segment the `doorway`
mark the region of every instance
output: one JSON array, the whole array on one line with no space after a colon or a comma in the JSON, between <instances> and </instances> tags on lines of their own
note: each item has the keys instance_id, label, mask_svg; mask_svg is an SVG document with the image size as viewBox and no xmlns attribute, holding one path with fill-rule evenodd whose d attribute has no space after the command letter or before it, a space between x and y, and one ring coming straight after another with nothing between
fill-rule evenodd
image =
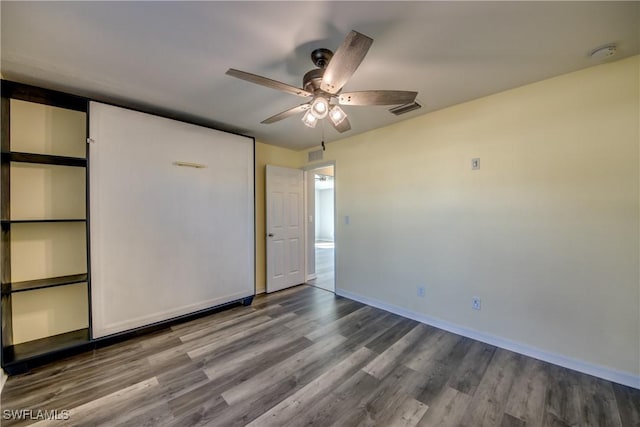
<instances>
[{"instance_id":1,"label":"doorway","mask_svg":"<svg viewBox=\"0 0 640 427\"><path fill-rule=\"evenodd\" d=\"M335 169L333 164L309 170L306 175L310 181L307 202L309 217L315 219L309 223L310 229L307 235L311 244L307 245L309 253L307 254L308 266L313 266L313 273L307 283L335 293Z\"/></svg>"}]
</instances>

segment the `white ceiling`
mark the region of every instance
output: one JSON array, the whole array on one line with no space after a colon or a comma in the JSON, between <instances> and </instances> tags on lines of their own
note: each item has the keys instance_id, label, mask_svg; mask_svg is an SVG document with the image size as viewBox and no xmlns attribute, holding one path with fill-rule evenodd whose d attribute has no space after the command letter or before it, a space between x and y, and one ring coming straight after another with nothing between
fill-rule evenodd
<instances>
[{"instance_id":1,"label":"white ceiling","mask_svg":"<svg viewBox=\"0 0 640 427\"><path fill-rule=\"evenodd\" d=\"M313 49L323 47L334 50L352 28L375 39L364 61L343 90L348 91L376 89L416 90L422 109L397 117L388 112L388 107L345 107L353 129L341 135L330 126L325 126L325 140L329 142L479 97L598 64L587 55L593 48L613 42L618 44L617 60L640 52L640 2L210 2L1 2L1 70L3 78L117 102L131 102L139 108L150 107L254 137L263 142L296 149L319 145L322 136L320 126L310 130L295 116L274 124L259 124L263 119L304 102L301 98L226 76L227 68L236 68L301 87L303 74L314 67L308 56Z\"/></svg>"}]
</instances>

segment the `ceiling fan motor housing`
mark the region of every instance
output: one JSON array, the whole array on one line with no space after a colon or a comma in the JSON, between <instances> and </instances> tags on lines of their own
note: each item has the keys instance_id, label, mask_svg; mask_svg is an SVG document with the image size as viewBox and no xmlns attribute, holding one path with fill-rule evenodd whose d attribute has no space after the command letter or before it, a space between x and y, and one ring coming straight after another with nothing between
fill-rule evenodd
<instances>
[{"instance_id":1,"label":"ceiling fan motor housing","mask_svg":"<svg viewBox=\"0 0 640 427\"><path fill-rule=\"evenodd\" d=\"M321 90L320 87L325 69L318 68L310 71L305 74L303 78L303 88L307 91L315 94L317 91Z\"/></svg>"}]
</instances>

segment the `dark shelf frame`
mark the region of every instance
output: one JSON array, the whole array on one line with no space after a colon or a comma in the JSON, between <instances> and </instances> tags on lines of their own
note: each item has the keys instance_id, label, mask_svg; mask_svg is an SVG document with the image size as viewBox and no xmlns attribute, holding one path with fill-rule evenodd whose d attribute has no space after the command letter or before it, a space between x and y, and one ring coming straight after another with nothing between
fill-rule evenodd
<instances>
[{"instance_id":1,"label":"dark shelf frame","mask_svg":"<svg viewBox=\"0 0 640 427\"><path fill-rule=\"evenodd\" d=\"M88 282L88 274L84 273L80 274L70 275L48 278L2 284L2 294L21 292L62 286L81 283Z\"/></svg>"},{"instance_id":2,"label":"dark shelf frame","mask_svg":"<svg viewBox=\"0 0 640 427\"><path fill-rule=\"evenodd\" d=\"M11 151L11 133L10 129L11 99L47 105L82 112L88 114L88 99L55 91L5 80L0 81L1 97L0 172L2 176L0 196L1 239L0 244L2 326L0 330L2 346L0 354L2 367L10 374L20 373L47 360L87 349L91 344L91 319L89 247L89 218L88 213L89 197L88 148L85 147L86 158ZM11 233L13 224L37 224L40 223L83 223L87 230L87 273L18 282L11 281ZM23 163L85 168L87 218L74 218L10 219L10 189L11 167L12 163ZM40 289L70 285L87 282L89 296L87 303L89 323L87 328L77 330L20 344L13 344L12 294ZM86 134L88 138L88 117L86 117Z\"/></svg>"},{"instance_id":3,"label":"dark shelf frame","mask_svg":"<svg viewBox=\"0 0 640 427\"><path fill-rule=\"evenodd\" d=\"M77 330L68 332L27 342L5 347L3 351L3 362L5 366L10 368L12 364L19 364L24 363L32 359L62 351L75 348L83 344L87 345L90 344L90 336L88 327Z\"/></svg>"},{"instance_id":4,"label":"dark shelf frame","mask_svg":"<svg viewBox=\"0 0 640 427\"><path fill-rule=\"evenodd\" d=\"M76 218L70 218L66 219L35 219L13 220L1 220L2 224L17 224L38 223L57 223L80 222L86 222L86 219Z\"/></svg>"},{"instance_id":5,"label":"dark shelf frame","mask_svg":"<svg viewBox=\"0 0 640 427\"><path fill-rule=\"evenodd\" d=\"M86 167L87 163L87 158L82 158L35 153L13 152L3 152L2 156L7 158L6 160L10 162L53 165L77 167Z\"/></svg>"},{"instance_id":6,"label":"dark shelf frame","mask_svg":"<svg viewBox=\"0 0 640 427\"><path fill-rule=\"evenodd\" d=\"M61 92L6 80L2 80L1 87L2 97L35 103L43 104L83 112L87 112L87 99L82 97Z\"/></svg>"}]
</instances>

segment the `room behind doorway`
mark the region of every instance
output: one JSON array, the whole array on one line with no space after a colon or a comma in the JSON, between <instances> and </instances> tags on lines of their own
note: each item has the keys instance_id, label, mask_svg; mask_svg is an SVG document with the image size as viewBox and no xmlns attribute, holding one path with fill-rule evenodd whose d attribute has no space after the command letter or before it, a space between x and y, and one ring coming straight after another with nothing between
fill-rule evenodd
<instances>
[{"instance_id":1,"label":"room behind doorway","mask_svg":"<svg viewBox=\"0 0 640 427\"><path fill-rule=\"evenodd\" d=\"M334 182L334 165L312 170L309 176L313 176L314 182L314 213L315 217L314 232L315 279L308 282L314 286L334 292L335 290L335 270L334 261L335 257L334 220L335 205Z\"/></svg>"}]
</instances>

